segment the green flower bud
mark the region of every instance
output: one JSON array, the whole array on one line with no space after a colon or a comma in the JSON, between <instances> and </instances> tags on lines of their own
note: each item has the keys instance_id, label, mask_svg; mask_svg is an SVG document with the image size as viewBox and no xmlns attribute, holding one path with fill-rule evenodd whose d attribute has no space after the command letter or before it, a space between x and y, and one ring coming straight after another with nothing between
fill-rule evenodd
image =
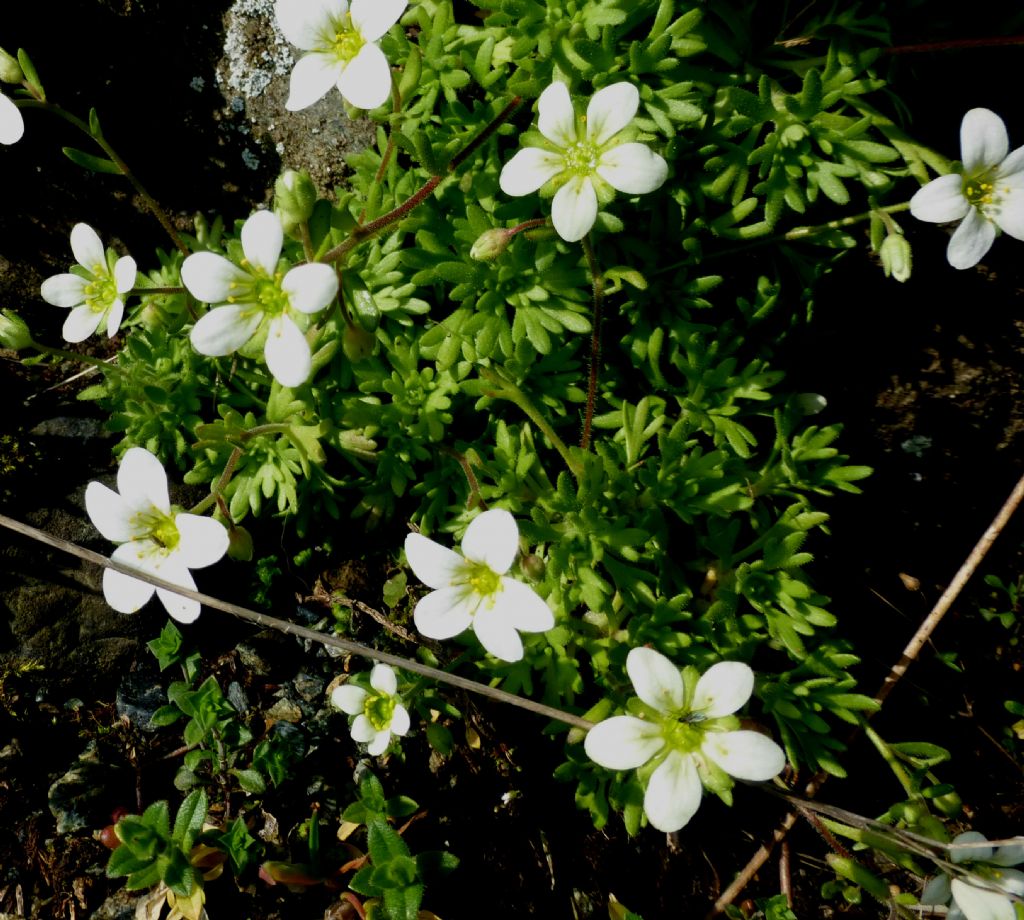
<instances>
[{"instance_id":1,"label":"green flower bud","mask_svg":"<svg viewBox=\"0 0 1024 920\"><path fill-rule=\"evenodd\" d=\"M471 258L481 261L493 261L507 249L513 236L510 230L502 228L494 228L480 235L471 248L470 253Z\"/></svg>"},{"instance_id":2,"label":"green flower bud","mask_svg":"<svg viewBox=\"0 0 1024 920\"><path fill-rule=\"evenodd\" d=\"M243 527L236 525L228 529L229 541L227 553L228 557L236 561L250 562L253 557L254 546L251 534Z\"/></svg>"},{"instance_id":3,"label":"green flower bud","mask_svg":"<svg viewBox=\"0 0 1024 920\"><path fill-rule=\"evenodd\" d=\"M3 310L0 314L0 344L5 348L20 351L31 346L33 342L29 328L23 319L17 314L9 310Z\"/></svg>"},{"instance_id":4,"label":"green flower bud","mask_svg":"<svg viewBox=\"0 0 1024 920\"><path fill-rule=\"evenodd\" d=\"M543 559L539 556L535 554L529 554L522 557L520 565L525 575L532 581L539 581L544 578L546 570L546 565Z\"/></svg>"},{"instance_id":5,"label":"green flower bud","mask_svg":"<svg viewBox=\"0 0 1024 920\"><path fill-rule=\"evenodd\" d=\"M373 353L376 342L375 336L357 325L347 324L342 337L342 349L348 360L354 363L361 361Z\"/></svg>"},{"instance_id":6,"label":"green flower bud","mask_svg":"<svg viewBox=\"0 0 1024 920\"><path fill-rule=\"evenodd\" d=\"M2 48L0 48L0 81L13 84L20 84L24 81L25 77L24 73L17 59L11 55Z\"/></svg>"},{"instance_id":7,"label":"green flower bud","mask_svg":"<svg viewBox=\"0 0 1024 920\"><path fill-rule=\"evenodd\" d=\"M301 223L308 220L311 216L317 199L317 190L308 172L288 169L275 182L274 210L278 215L286 232L290 233Z\"/></svg>"},{"instance_id":8,"label":"green flower bud","mask_svg":"<svg viewBox=\"0 0 1024 920\"><path fill-rule=\"evenodd\" d=\"M902 234L892 233L887 236L880 247L879 254L886 277L891 277L900 282L904 282L911 276L912 264L911 245Z\"/></svg>"}]
</instances>

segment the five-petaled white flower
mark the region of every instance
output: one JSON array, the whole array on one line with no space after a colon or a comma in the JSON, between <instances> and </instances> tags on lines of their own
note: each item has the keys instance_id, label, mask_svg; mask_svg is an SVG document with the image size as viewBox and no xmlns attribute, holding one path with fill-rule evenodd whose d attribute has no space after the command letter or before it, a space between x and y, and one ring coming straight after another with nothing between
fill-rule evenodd
<instances>
[{"instance_id":1,"label":"five-petaled white flower","mask_svg":"<svg viewBox=\"0 0 1024 920\"><path fill-rule=\"evenodd\" d=\"M299 386L308 379L311 369L311 352L303 331L292 317L319 312L329 305L337 295L338 281L333 267L320 263L303 264L282 273L278 265L283 243L283 230L279 217L271 211L257 211L246 220L240 233L244 257L240 267L219 254L204 252L188 255L181 268L182 283L196 299L215 305L213 309L198 320L191 333L191 341L196 351L209 356L222 356L239 350L258 334L265 337L264 356L270 372L285 387Z\"/></svg>"},{"instance_id":2,"label":"five-petaled white flower","mask_svg":"<svg viewBox=\"0 0 1024 920\"><path fill-rule=\"evenodd\" d=\"M24 135L24 122L23 117L19 109L12 100L0 92L0 144L9 145L16 143Z\"/></svg>"},{"instance_id":3,"label":"five-petaled white flower","mask_svg":"<svg viewBox=\"0 0 1024 920\"><path fill-rule=\"evenodd\" d=\"M368 753L372 756L379 756L387 749L392 735L403 736L408 732L410 725L410 716L397 694L397 679L394 670L386 664L376 664L371 671L369 681L372 689L368 691L358 686L347 683L334 689L331 695L331 703L347 714L355 717L350 726L351 737L357 742L368 744Z\"/></svg>"},{"instance_id":4,"label":"five-petaled white flower","mask_svg":"<svg viewBox=\"0 0 1024 920\"><path fill-rule=\"evenodd\" d=\"M521 150L503 167L499 180L500 187L507 195L520 196L537 191L546 185L555 190L552 205L552 222L558 234L567 241L577 241L583 238L595 223L599 202L605 204L612 199L614 189L632 195L652 192L666 180L668 169L665 160L642 143L624 141L619 135L637 113L640 94L632 84L621 82L601 88L590 100L585 117L577 118L566 83L554 82L543 91L538 100L538 128L545 142L543 147L527 147Z\"/></svg>"},{"instance_id":5,"label":"five-petaled white flower","mask_svg":"<svg viewBox=\"0 0 1024 920\"><path fill-rule=\"evenodd\" d=\"M697 680L692 699L687 699L683 676L673 663L660 653L644 647L631 649L627 657L627 671L647 718L625 715L608 718L590 729L585 740L585 752L596 763L611 770L630 770L651 764L640 773L646 784L643 807L650 823L659 830L672 833L685 825L698 810L704 784L726 798L730 782L725 774L742 780L765 781L777 775L785 765L785 753L774 741L756 731L737 730L738 720L732 715L750 699L755 677L746 663L718 662Z\"/></svg>"},{"instance_id":6,"label":"five-petaled white flower","mask_svg":"<svg viewBox=\"0 0 1024 920\"><path fill-rule=\"evenodd\" d=\"M90 482L85 493L86 509L94 525L105 538L120 544L110 556L113 561L192 590L197 587L188 569L208 566L218 561L228 549L228 534L223 525L211 518L181 512L171 507L165 471L157 458L147 450L135 446L124 453L117 475L118 492L96 482ZM104 596L112 607L122 613L133 613L149 601L155 591L169 614L179 622L192 623L200 614L199 602L110 569L105 569L103 579Z\"/></svg>"},{"instance_id":7,"label":"five-petaled white flower","mask_svg":"<svg viewBox=\"0 0 1024 920\"><path fill-rule=\"evenodd\" d=\"M963 878L940 874L928 881L920 898L921 905L946 905L953 901L946 915L948 920L1013 920L1017 916L1010 895L1024 898L1024 872L1006 867L1024 863L1024 842L995 848L983 845L988 842L985 835L972 831L957 835L949 846L949 860L956 864L966 864L970 874ZM979 887L987 884L990 888Z\"/></svg>"},{"instance_id":8,"label":"five-petaled white flower","mask_svg":"<svg viewBox=\"0 0 1024 920\"><path fill-rule=\"evenodd\" d=\"M960 133L963 172L939 177L924 186L910 199L911 214L921 220L938 223L961 221L948 243L947 258L952 268L965 269L976 265L990 249L999 229L1016 239L1024 240L1024 146L1010 152L1006 128L999 116L985 108L976 108L967 112L962 121Z\"/></svg>"},{"instance_id":9,"label":"five-petaled white flower","mask_svg":"<svg viewBox=\"0 0 1024 920\"><path fill-rule=\"evenodd\" d=\"M96 232L88 224L78 223L73 227L70 238L72 251L78 265L72 267L71 273L59 274L46 279L41 286L41 294L44 300L55 306L72 309L63 326L62 334L68 342L76 343L83 341L104 325L109 338L116 334L124 315L124 295L134 287L137 273L135 260L128 256L123 256L114 262L112 252L108 254Z\"/></svg>"},{"instance_id":10,"label":"five-petaled white flower","mask_svg":"<svg viewBox=\"0 0 1024 920\"><path fill-rule=\"evenodd\" d=\"M502 509L491 509L480 514L468 525L462 541L461 555L419 534L411 533L406 537L405 550L409 564L417 577L434 590L419 601L414 611L414 621L418 630L427 637L440 640L454 637L470 627L486 650L499 659L511 662L521 660L524 652L519 632L544 632L554 627L554 616L545 602L528 586L506 575L518 551L518 529L512 514Z\"/></svg>"},{"instance_id":11,"label":"five-petaled white flower","mask_svg":"<svg viewBox=\"0 0 1024 920\"><path fill-rule=\"evenodd\" d=\"M286 108L292 112L304 109L320 99L335 85L345 100L357 108L372 110L385 102L391 92L391 71L386 57L376 43L399 19L407 6L406 0L345 0L277 0L275 10L278 23L288 41L307 52L293 68Z\"/></svg>"}]
</instances>

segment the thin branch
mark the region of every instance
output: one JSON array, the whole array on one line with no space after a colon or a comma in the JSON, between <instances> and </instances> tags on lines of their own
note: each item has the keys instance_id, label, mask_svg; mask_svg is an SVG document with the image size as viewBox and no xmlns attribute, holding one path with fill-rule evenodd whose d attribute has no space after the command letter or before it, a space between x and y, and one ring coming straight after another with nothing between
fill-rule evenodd
<instances>
[{"instance_id":1,"label":"thin branch","mask_svg":"<svg viewBox=\"0 0 1024 920\"><path fill-rule=\"evenodd\" d=\"M251 610L152 576L139 570L123 565L97 553L0 514L0 526L84 560L190 599L248 622L342 650L350 654L381 662L482 696L518 707L583 730L589 730L594 723L573 714L420 663L416 661L377 650L367 646L300 626L294 623Z\"/></svg>"}]
</instances>

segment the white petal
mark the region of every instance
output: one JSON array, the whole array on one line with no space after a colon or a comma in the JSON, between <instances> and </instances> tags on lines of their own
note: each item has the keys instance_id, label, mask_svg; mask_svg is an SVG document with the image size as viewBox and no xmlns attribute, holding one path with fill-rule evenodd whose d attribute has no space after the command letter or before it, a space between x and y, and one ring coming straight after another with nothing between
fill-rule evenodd
<instances>
[{"instance_id":1,"label":"white petal","mask_svg":"<svg viewBox=\"0 0 1024 920\"><path fill-rule=\"evenodd\" d=\"M950 174L936 178L917 191L912 197L910 203L910 211L915 218L925 221L939 223L962 219L972 207L963 193L963 177L958 174Z\"/></svg>"},{"instance_id":2,"label":"white petal","mask_svg":"<svg viewBox=\"0 0 1024 920\"><path fill-rule=\"evenodd\" d=\"M545 632L555 626L554 616L547 604L530 586L509 577L502 577L500 582L501 590L495 600L495 608L499 610L517 630L525 632Z\"/></svg>"},{"instance_id":3,"label":"white petal","mask_svg":"<svg viewBox=\"0 0 1024 920\"><path fill-rule=\"evenodd\" d=\"M194 297L203 302L214 304L225 302L234 292L233 284L247 284L251 282L251 276L224 257L216 253L202 252L190 255L185 259L180 272L182 283Z\"/></svg>"},{"instance_id":4,"label":"white petal","mask_svg":"<svg viewBox=\"0 0 1024 920\"><path fill-rule=\"evenodd\" d=\"M596 194L588 176L575 176L558 190L552 202L552 220L557 233L567 242L574 242L583 238L592 227L597 215L598 208Z\"/></svg>"},{"instance_id":5,"label":"white petal","mask_svg":"<svg viewBox=\"0 0 1024 920\"><path fill-rule=\"evenodd\" d=\"M1024 177L1024 146L1017 148L1006 157L999 166L996 173L997 182L1010 182L1015 184Z\"/></svg>"},{"instance_id":6,"label":"white petal","mask_svg":"<svg viewBox=\"0 0 1024 920\"><path fill-rule=\"evenodd\" d=\"M283 231L281 221L274 211L262 210L254 213L244 222L241 232L241 242L246 259L255 266L259 266L269 277L275 273L283 244Z\"/></svg>"},{"instance_id":7,"label":"white petal","mask_svg":"<svg viewBox=\"0 0 1024 920\"><path fill-rule=\"evenodd\" d=\"M343 97L352 105L360 109L371 110L383 104L391 95L391 73L390 66L384 54L377 45L369 43L363 45L355 57L345 67L337 82L338 88Z\"/></svg>"},{"instance_id":8,"label":"white petal","mask_svg":"<svg viewBox=\"0 0 1024 920\"><path fill-rule=\"evenodd\" d=\"M667 714L680 712L685 704L684 686L681 674L677 666L661 653L649 648L639 647L631 649L627 656L626 669L635 690L640 699L660 712Z\"/></svg>"},{"instance_id":9,"label":"white petal","mask_svg":"<svg viewBox=\"0 0 1024 920\"><path fill-rule=\"evenodd\" d=\"M668 169L666 161L643 143L626 143L617 146L607 151L600 156L596 171L603 179L619 191L629 194L642 194L650 192L661 186L667 177Z\"/></svg>"},{"instance_id":10,"label":"white petal","mask_svg":"<svg viewBox=\"0 0 1024 920\"><path fill-rule=\"evenodd\" d=\"M84 290L88 282L75 274L65 273L49 277L41 285L41 295L45 301L55 306L69 308L83 304L85 297Z\"/></svg>"},{"instance_id":11,"label":"white petal","mask_svg":"<svg viewBox=\"0 0 1024 920\"><path fill-rule=\"evenodd\" d=\"M564 148L576 142L575 113L566 84L557 80L547 87L541 94L538 100L538 128L544 136L558 146Z\"/></svg>"},{"instance_id":12,"label":"white petal","mask_svg":"<svg viewBox=\"0 0 1024 920\"><path fill-rule=\"evenodd\" d=\"M331 701L333 705L350 715L356 715L363 712L365 702L368 695L365 689L347 683L334 689L331 695Z\"/></svg>"},{"instance_id":13,"label":"white petal","mask_svg":"<svg viewBox=\"0 0 1024 920\"><path fill-rule=\"evenodd\" d=\"M1010 844L999 847L992 858L988 861L996 865L1003 866L1012 866L1024 863L1024 841L1020 844Z\"/></svg>"},{"instance_id":14,"label":"white petal","mask_svg":"<svg viewBox=\"0 0 1024 920\"><path fill-rule=\"evenodd\" d=\"M324 33L333 28L333 21L341 18L348 9L347 0L277 0L275 7L275 14L279 27L289 42L304 50L310 50L316 46Z\"/></svg>"},{"instance_id":15,"label":"white petal","mask_svg":"<svg viewBox=\"0 0 1024 920\"><path fill-rule=\"evenodd\" d=\"M499 177L499 185L504 193L514 197L521 196L535 192L550 179L564 170L565 166L563 156L539 148L527 147L517 152L503 167Z\"/></svg>"},{"instance_id":16,"label":"white petal","mask_svg":"<svg viewBox=\"0 0 1024 920\"><path fill-rule=\"evenodd\" d=\"M418 602L414 610L414 623L418 631L428 638L442 640L451 638L460 634L471 625L473 618L473 606L470 602L465 587L445 587L434 591L427 595Z\"/></svg>"},{"instance_id":17,"label":"white petal","mask_svg":"<svg viewBox=\"0 0 1024 920\"><path fill-rule=\"evenodd\" d=\"M457 553L418 533L409 533L406 538L404 546L407 560L415 576L430 588L437 589L452 585L460 574L464 573L466 569L465 559Z\"/></svg>"},{"instance_id":18,"label":"white petal","mask_svg":"<svg viewBox=\"0 0 1024 920\"><path fill-rule=\"evenodd\" d=\"M343 71L343 64L332 56L317 52L312 52L302 57L293 68L290 80L289 96L284 107L290 111L299 111L312 105L318 101L334 86L338 83Z\"/></svg>"},{"instance_id":19,"label":"white petal","mask_svg":"<svg viewBox=\"0 0 1024 920\"><path fill-rule=\"evenodd\" d=\"M78 343L83 341L95 332L103 318L103 313L95 311L90 307L83 304L74 308L63 324L62 333L64 339L70 343Z\"/></svg>"},{"instance_id":20,"label":"white petal","mask_svg":"<svg viewBox=\"0 0 1024 920\"><path fill-rule=\"evenodd\" d=\"M85 497L86 510L94 526L105 538L116 543L123 543L132 539L136 534L130 523L131 516L135 513L135 509L126 504L118 493L98 482L90 482L86 488Z\"/></svg>"},{"instance_id":21,"label":"white petal","mask_svg":"<svg viewBox=\"0 0 1024 920\"><path fill-rule=\"evenodd\" d=\"M702 713L708 719L717 718L734 713L744 705L751 696L754 685L754 673L745 663L727 661L715 664L704 673L698 681L694 693L694 697L690 707L692 711Z\"/></svg>"},{"instance_id":22,"label":"white petal","mask_svg":"<svg viewBox=\"0 0 1024 920\"><path fill-rule=\"evenodd\" d=\"M407 6L407 0L353 0L350 11L352 23L365 41L372 42L382 37L401 17Z\"/></svg>"},{"instance_id":23,"label":"white petal","mask_svg":"<svg viewBox=\"0 0 1024 920\"><path fill-rule=\"evenodd\" d=\"M171 617L179 622L186 623L194 622L200 614L201 606L198 602L162 588L156 588L157 596ZM176 555L156 557L157 561L153 574L163 579L195 591L195 582L188 570Z\"/></svg>"},{"instance_id":24,"label":"white petal","mask_svg":"<svg viewBox=\"0 0 1024 920\"><path fill-rule=\"evenodd\" d=\"M229 542L228 532L224 525L210 517L181 513L174 518L180 537L178 551L185 565L190 569L206 567L220 560L227 551Z\"/></svg>"},{"instance_id":25,"label":"white petal","mask_svg":"<svg viewBox=\"0 0 1024 920\"><path fill-rule=\"evenodd\" d=\"M620 82L601 88L590 100L587 111L587 139L598 146L606 143L628 124L636 114L639 103L639 93L635 86L626 82Z\"/></svg>"},{"instance_id":26,"label":"white petal","mask_svg":"<svg viewBox=\"0 0 1024 920\"><path fill-rule=\"evenodd\" d=\"M978 831L969 831L960 834L953 838L948 849L950 860L954 863L961 863L971 860L978 860L987 862L993 854L994 850L992 846L959 846L963 844L988 844L988 839Z\"/></svg>"},{"instance_id":27,"label":"white petal","mask_svg":"<svg viewBox=\"0 0 1024 920\"><path fill-rule=\"evenodd\" d=\"M0 93L0 144L9 145L16 143L24 135L24 120L19 108L6 96Z\"/></svg>"},{"instance_id":28,"label":"white petal","mask_svg":"<svg viewBox=\"0 0 1024 920\"><path fill-rule=\"evenodd\" d=\"M124 301L120 298L115 298L106 314L106 329L108 338L112 338L117 332L123 319L124 309Z\"/></svg>"},{"instance_id":29,"label":"white petal","mask_svg":"<svg viewBox=\"0 0 1024 920\"><path fill-rule=\"evenodd\" d=\"M644 810L651 825L662 832L670 833L678 830L688 823L698 809L701 801L702 786L692 757L672 750L661 765L656 768L649 781L644 798Z\"/></svg>"},{"instance_id":30,"label":"white petal","mask_svg":"<svg viewBox=\"0 0 1024 920\"><path fill-rule=\"evenodd\" d=\"M995 224L983 217L977 209L972 207L952 236L947 247L947 260L952 267L959 269L967 269L977 264L989 250L995 238L996 232Z\"/></svg>"},{"instance_id":31,"label":"white petal","mask_svg":"<svg viewBox=\"0 0 1024 920\"><path fill-rule=\"evenodd\" d=\"M373 726L365 715L361 713L354 720L350 729L351 737L356 741L362 743L368 743L374 740L377 735L377 731Z\"/></svg>"},{"instance_id":32,"label":"white petal","mask_svg":"<svg viewBox=\"0 0 1024 920\"><path fill-rule=\"evenodd\" d=\"M472 562L484 564L494 572L504 574L511 566L519 547L518 530L514 517L505 509L490 509L476 516L466 529L461 545L463 555Z\"/></svg>"},{"instance_id":33,"label":"white petal","mask_svg":"<svg viewBox=\"0 0 1024 920\"><path fill-rule=\"evenodd\" d=\"M300 312L307 314L315 313L323 309L332 302L338 292L338 281L336 273L331 266L317 263L298 266L288 271L282 280L281 285L282 290L289 295L290 305Z\"/></svg>"},{"instance_id":34,"label":"white petal","mask_svg":"<svg viewBox=\"0 0 1024 920\"><path fill-rule=\"evenodd\" d=\"M1003 891L1020 897L1024 896L1024 873L1016 869L1008 868L1004 868L998 871L998 885ZM996 863L995 858L991 862Z\"/></svg>"},{"instance_id":35,"label":"white petal","mask_svg":"<svg viewBox=\"0 0 1024 920\"><path fill-rule=\"evenodd\" d=\"M118 293L125 293L131 290L135 286L137 275L137 268L135 260L129 256L122 256L115 264L113 276L114 277L116 289Z\"/></svg>"},{"instance_id":36,"label":"white petal","mask_svg":"<svg viewBox=\"0 0 1024 920\"><path fill-rule=\"evenodd\" d=\"M727 773L738 779L752 781L765 781L777 775L785 767L786 757L782 749L771 739L755 731L741 730L721 733L713 732L706 734L701 746L702 752Z\"/></svg>"},{"instance_id":37,"label":"white petal","mask_svg":"<svg viewBox=\"0 0 1024 920\"><path fill-rule=\"evenodd\" d=\"M397 678L393 669L389 665L378 663L371 669L370 684L375 690L388 696L394 696L397 691Z\"/></svg>"},{"instance_id":38,"label":"white petal","mask_svg":"<svg viewBox=\"0 0 1024 920\"><path fill-rule=\"evenodd\" d=\"M950 878L943 873L929 879L925 885L919 900L921 904L929 906L946 905L950 901L951 895Z\"/></svg>"},{"instance_id":39,"label":"white petal","mask_svg":"<svg viewBox=\"0 0 1024 920\"><path fill-rule=\"evenodd\" d=\"M72 252L78 264L95 274L106 274L105 250L99 237L92 227L83 223L78 223L73 228L70 236Z\"/></svg>"},{"instance_id":40,"label":"white petal","mask_svg":"<svg viewBox=\"0 0 1024 920\"><path fill-rule=\"evenodd\" d=\"M127 506L142 512L154 507L166 513L170 508L166 474L159 460L146 449L139 447L132 447L123 455L118 472L117 479L119 493Z\"/></svg>"},{"instance_id":41,"label":"white petal","mask_svg":"<svg viewBox=\"0 0 1024 920\"><path fill-rule=\"evenodd\" d=\"M992 214L999 228L1012 237L1019 240L1024 240L1024 188L1012 190L1008 193L1003 195L999 203L998 210Z\"/></svg>"},{"instance_id":42,"label":"white petal","mask_svg":"<svg viewBox=\"0 0 1024 920\"><path fill-rule=\"evenodd\" d=\"M388 728L376 733L375 736L368 746L367 753L371 756L379 756L383 754L389 745L391 737L391 733Z\"/></svg>"},{"instance_id":43,"label":"white petal","mask_svg":"<svg viewBox=\"0 0 1024 920\"><path fill-rule=\"evenodd\" d=\"M122 613L134 613L147 603L154 593L154 586L110 569L105 569L103 579L104 596L110 606ZM118 546L111 556L112 560L128 566L138 567L138 545L135 541Z\"/></svg>"},{"instance_id":44,"label":"white petal","mask_svg":"<svg viewBox=\"0 0 1024 920\"><path fill-rule=\"evenodd\" d=\"M626 770L641 767L663 748L665 743L658 725L630 716L616 716L602 721L589 730L585 738L584 746L587 756L597 764L611 770Z\"/></svg>"},{"instance_id":45,"label":"white petal","mask_svg":"<svg viewBox=\"0 0 1024 920\"><path fill-rule=\"evenodd\" d=\"M970 174L997 166L1006 156L1009 149L1008 137L1004 123L1000 117L987 108L976 108L967 112L963 119L960 132L961 144L961 156L966 174Z\"/></svg>"},{"instance_id":46,"label":"white petal","mask_svg":"<svg viewBox=\"0 0 1024 920\"><path fill-rule=\"evenodd\" d=\"M503 661L514 662L522 659L524 651L522 641L514 627L497 606L482 605L473 618L472 627L477 638L488 652Z\"/></svg>"},{"instance_id":47,"label":"white petal","mask_svg":"<svg viewBox=\"0 0 1024 920\"><path fill-rule=\"evenodd\" d=\"M264 315L251 305L218 306L201 317L192 330L190 336L191 343L197 352L209 356L220 356L232 353L243 346L254 335Z\"/></svg>"},{"instance_id":48,"label":"white petal","mask_svg":"<svg viewBox=\"0 0 1024 920\"><path fill-rule=\"evenodd\" d=\"M274 318L269 325L264 354L268 368L276 380L283 386L296 387L306 382L310 375L312 365L309 345L300 329L289 317L281 315Z\"/></svg>"},{"instance_id":49,"label":"white petal","mask_svg":"<svg viewBox=\"0 0 1024 920\"><path fill-rule=\"evenodd\" d=\"M390 728L391 732L402 737L408 733L411 723L409 713L403 705L396 703L392 716Z\"/></svg>"},{"instance_id":50,"label":"white petal","mask_svg":"<svg viewBox=\"0 0 1024 920\"><path fill-rule=\"evenodd\" d=\"M1012 904L1007 897L993 891L983 890L958 879L953 879L951 883L952 895L957 905L968 920L1014 920L1016 915Z\"/></svg>"}]
</instances>

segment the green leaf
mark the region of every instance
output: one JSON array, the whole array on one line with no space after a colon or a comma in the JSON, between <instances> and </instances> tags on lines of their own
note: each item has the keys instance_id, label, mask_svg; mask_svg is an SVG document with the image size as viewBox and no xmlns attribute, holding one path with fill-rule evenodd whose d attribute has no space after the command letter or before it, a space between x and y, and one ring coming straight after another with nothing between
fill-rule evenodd
<instances>
[{"instance_id":1,"label":"green leaf","mask_svg":"<svg viewBox=\"0 0 1024 920\"><path fill-rule=\"evenodd\" d=\"M266 783L263 777L259 771L255 769L233 769L230 771L236 778L243 791L249 794L258 795L266 791Z\"/></svg>"},{"instance_id":2,"label":"green leaf","mask_svg":"<svg viewBox=\"0 0 1024 920\"><path fill-rule=\"evenodd\" d=\"M28 83L38 91L39 95L45 98L45 94L37 72L27 52L20 47L17 51L17 59Z\"/></svg>"},{"instance_id":3,"label":"green leaf","mask_svg":"<svg viewBox=\"0 0 1024 920\"><path fill-rule=\"evenodd\" d=\"M418 914L424 891L423 885L419 884L403 888L397 888L385 889L383 893L384 907L390 920L417 920Z\"/></svg>"},{"instance_id":4,"label":"green leaf","mask_svg":"<svg viewBox=\"0 0 1024 920\"><path fill-rule=\"evenodd\" d=\"M62 151L66 157L79 166L93 172L120 175L122 171L112 160L92 155L73 147L63 147Z\"/></svg>"},{"instance_id":5,"label":"green leaf","mask_svg":"<svg viewBox=\"0 0 1024 920\"><path fill-rule=\"evenodd\" d=\"M208 804L205 792L200 788L189 794L182 803L176 816L172 838L180 847L183 851L188 852L192 847L196 836L201 830L207 814Z\"/></svg>"}]
</instances>

